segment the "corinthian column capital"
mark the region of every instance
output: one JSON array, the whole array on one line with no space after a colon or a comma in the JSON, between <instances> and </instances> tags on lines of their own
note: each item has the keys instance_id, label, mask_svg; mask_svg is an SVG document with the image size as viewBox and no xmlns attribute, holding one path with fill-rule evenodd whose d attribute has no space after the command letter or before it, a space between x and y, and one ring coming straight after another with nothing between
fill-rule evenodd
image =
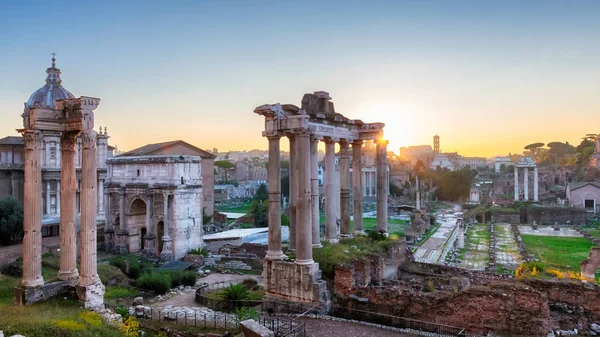
<instances>
[{"instance_id":1,"label":"corinthian column capital","mask_svg":"<svg viewBox=\"0 0 600 337\"><path fill-rule=\"evenodd\" d=\"M85 130L81 132L82 140L82 145L83 149L95 149L96 147L96 143L97 135L96 131L92 130Z\"/></svg>"},{"instance_id":2,"label":"corinthian column capital","mask_svg":"<svg viewBox=\"0 0 600 337\"><path fill-rule=\"evenodd\" d=\"M21 132L23 136L24 140L25 149L36 149L41 147L42 146L43 138L43 132L35 130L22 130Z\"/></svg>"},{"instance_id":3,"label":"corinthian column capital","mask_svg":"<svg viewBox=\"0 0 600 337\"><path fill-rule=\"evenodd\" d=\"M61 150L64 151L71 151L75 152L76 150L77 141L77 137L80 133L77 131L67 131L62 133L61 138Z\"/></svg>"}]
</instances>

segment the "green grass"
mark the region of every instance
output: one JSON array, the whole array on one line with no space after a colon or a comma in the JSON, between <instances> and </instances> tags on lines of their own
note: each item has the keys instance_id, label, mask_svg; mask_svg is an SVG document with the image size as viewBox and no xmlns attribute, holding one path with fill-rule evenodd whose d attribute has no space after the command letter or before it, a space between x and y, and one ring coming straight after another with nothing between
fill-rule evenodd
<instances>
[{"instance_id":1,"label":"green grass","mask_svg":"<svg viewBox=\"0 0 600 337\"><path fill-rule=\"evenodd\" d=\"M0 279L0 314L0 326L6 336L20 334L30 337L93 337L97 336L116 337L123 337L117 328L103 324L99 324L99 316L82 308L78 302L73 300L66 300L61 297L54 298L50 300L23 307L15 307L12 303L13 288L19 284L19 278L4 276Z\"/></svg>"},{"instance_id":2,"label":"green grass","mask_svg":"<svg viewBox=\"0 0 600 337\"><path fill-rule=\"evenodd\" d=\"M262 299L263 299L264 295L265 294L263 289L260 289L256 290L249 290L248 292L249 296L247 300L250 301L258 301ZM222 294L223 296L224 290L225 289L220 289L218 290L212 291L204 294L205 297L212 300L223 300Z\"/></svg>"},{"instance_id":3,"label":"green grass","mask_svg":"<svg viewBox=\"0 0 600 337\"><path fill-rule=\"evenodd\" d=\"M588 258L592 244L590 241L584 238L573 237L540 236L532 235L520 235L527 247L528 252L534 254L545 264L551 267L561 269L565 269L569 268L575 271L580 271L580 265L582 261Z\"/></svg>"},{"instance_id":4,"label":"green grass","mask_svg":"<svg viewBox=\"0 0 600 337\"><path fill-rule=\"evenodd\" d=\"M136 289L127 287L111 286L106 286L105 299L123 298L130 297L134 297L136 296L138 292Z\"/></svg>"},{"instance_id":5,"label":"green grass","mask_svg":"<svg viewBox=\"0 0 600 337\"><path fill-rule=\"evenodd\" d=\"M215 209L221 212L238 213L242 213L247 214L249 211L251 202L244 202L244 203L232 205L222 204L215 205Z\"/></svg>"},{"instance_id":6,"label":"green grass","mask_svg":"<svg viewBox=\"0 0 600 337\"><path fill-rule=\"evenodd\" d=\"M323 242L323 247L313 249L313 257L315 261L319 263L324 278L331 280L333 279L335 266L348 263L355 259L361 258L373 254L387 254L388 247L397 240L388 239L380 241L375 241L371 240L367 237L359 236L348 239L343 239L337 244L331 244L327 242Z\"/></svg>"}]
</instances>

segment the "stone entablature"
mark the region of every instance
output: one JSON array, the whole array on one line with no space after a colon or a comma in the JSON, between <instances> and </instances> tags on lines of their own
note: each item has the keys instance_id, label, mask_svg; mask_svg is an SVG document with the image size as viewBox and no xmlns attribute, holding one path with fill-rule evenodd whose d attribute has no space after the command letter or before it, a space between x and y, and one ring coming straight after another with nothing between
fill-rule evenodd
<instances>
[{"instance_id":1,"label":"stone entablature","mask_svg":"<svg viewBox=\"0 0 600 337\"><path fill-rule=\"evenodd\" d=\"M164 155L116 157L108 160L108 172L109 176L106 193L108 215L105 230L106 249L122 252L142 252L146 255L160 257L164 260L181 259L189 250L200 248L204 245L202 223L203 193L200 157L196 156Z\"/></svg>"}]
</instances>

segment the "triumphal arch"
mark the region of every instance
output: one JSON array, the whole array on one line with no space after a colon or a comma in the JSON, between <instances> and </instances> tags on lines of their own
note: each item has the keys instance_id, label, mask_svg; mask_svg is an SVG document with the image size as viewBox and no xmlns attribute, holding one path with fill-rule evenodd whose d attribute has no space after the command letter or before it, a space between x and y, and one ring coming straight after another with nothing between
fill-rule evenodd
<instances>
[{"instance_id":1,"label":"triumphal arch","mask_svg":"<svg viewBox=\"0 0 600 337\"><path fill-rule=\"evenodd\" d=\"M24 202L23 273L21 285L15 289L15 304L29 304L57 294L65 287L74 285L80 300L87 307L97 307L103 304L104 288L97 273L97 246L96 219L98 194L97 189L97 134L94 130L94 111L100 103L100 99L86 96L75 98L70 95L59 97L62 90L60 76L60 70L55 67L54 59L51 68L46 69L48 74L42 96L51 98L51 104L35 101L26 103L23 115L23 129L17 130L23 135L25 148L24 183ZM41 175L42 143L44 134L49 132L55 134L60 132L61 163L60 210L60 268L58 277L61 281L50 284L44 282L42 275L42 179ZM76 206L76 148L78 135L82 140L82 151L80 201L81 212L80 245L80 270L77 269Z\"/></svg>"},{"instance_id":2,"label":"triumphal arch","mask_svg":"<svg viewBox=\"0 0 600 337\"><path fill-rule=\"evenodd\" d=\"M366 123L348 118L336 112L328 92L319 91L304 95L300 107L290 104L267 104L257 107L254 112L265 117L265 130L262 135L268 139L269 147L268 181L269 203L269 229L268 250L264 264L265 292L268 299L320 303L326 302L327 294L325 281L321 280L321 272L312 257L312 247L320 247L318 184L318 144L323 140L326 149L325 170L326 199L325 203L326 215L325 239L335 244L338 239L364 233L362 225L363 213L362 200L361 159L363 142L371 140L376 142L377 180L377 230L383 233L387 233L387 141L382 140L384 123ZM289 251L295 252L294 262L286 262L281 243L281 192L280 141L281 137L288 137L290 146L290 247ZM340 168L340 194L335 196L335 144L339 144ZM352 165L354 232L350 230L350 161ZM340 214L336 214L335 198L341 201ZM338 234L336 219L341 219L340 230Z\"/></svg>"}]
</instances>

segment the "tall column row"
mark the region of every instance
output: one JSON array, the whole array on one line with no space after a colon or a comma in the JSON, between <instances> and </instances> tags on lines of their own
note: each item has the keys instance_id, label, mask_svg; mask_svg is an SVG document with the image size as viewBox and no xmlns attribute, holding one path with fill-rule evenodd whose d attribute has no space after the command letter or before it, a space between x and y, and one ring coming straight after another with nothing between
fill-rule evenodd
<instances>
[{"instance_id":1,"label":"tall column row","mask_svg":"<svg viewBox=\"0 0 600 337\"><path fill-rule=\"evenodd\" d=\"M523 185L524 200L527 201L529 200L529 167L523 167ZM515 166L514 169L514 201L519 201L520 197L519 176L519 167ZM539 202L538 189L538 167L534 165L533 172L533 202Z\"/></svg>"},{"instance_id":2,"label":"tall column row","mask_svg":"<svg viewBox=\"0 0 600 337\"><path fill-rule=\"evenodd\" d=\"M320 246L319 200L318 183L318 138L305 131L298 131L286 135L290 142L290 250L295 252L297 264L313 264L312 248ZM335 158L335 139L324 138L326 150L325 163L325 185L326 189L325 210L325 239L333 243L338 242L338 237L352 237L350 218L350 179L352 179L354 199L354 234L363 234L363 198L366 183L362 169L362 148L363 142L359 140L352 142L352 154L349 148L350 143L344 140L339 141L340 147L340 177L336 179ZM269 197L269 232L268 249L266 257L269 260L282 260L284 256L281 244L281 227L280 144L281 134L267 135L269 143L268 183ZM387 142L379 142L377 149L377 167L376 172L377 192L377 225L380 232L387 232ZM339 197L341 212L336 212L336 203ZM350 156L352 156L353 172L350 176ZM338 217L341 221L340 233L338 233L337 223ZM336 191L337 179L339 179L340 192Z\"/></svg>"}]
</instances>

